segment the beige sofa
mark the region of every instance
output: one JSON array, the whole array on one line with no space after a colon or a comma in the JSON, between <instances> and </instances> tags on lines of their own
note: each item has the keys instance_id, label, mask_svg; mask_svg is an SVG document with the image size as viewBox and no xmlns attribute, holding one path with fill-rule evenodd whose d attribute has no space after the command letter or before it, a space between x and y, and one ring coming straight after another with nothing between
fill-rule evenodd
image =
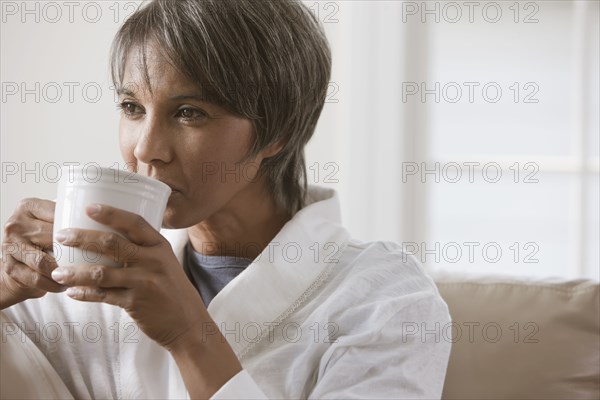
<instances>
[{"instance_id":1,"label":"beige sofa","mask_svg":"<svg viewBox=\"0 0 600 400\"><path fill-rule=\"evenodd\" d=\"M597 282L589 281L540 280L500 277L478 277L463 275L432 273L442 296L448 304L453 321L451 325L440 327L440 340L451 340L453 344L443 395L444 399L600 399L600 288Z\"/></svg>"}]
</instances>

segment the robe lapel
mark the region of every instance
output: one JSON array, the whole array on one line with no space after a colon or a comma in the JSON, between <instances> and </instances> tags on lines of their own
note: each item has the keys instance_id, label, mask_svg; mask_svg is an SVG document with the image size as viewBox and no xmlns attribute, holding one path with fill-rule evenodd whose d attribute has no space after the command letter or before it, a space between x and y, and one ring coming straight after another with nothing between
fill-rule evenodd
<instances>
[{"instance_id":1,"label":"robe lapel","mask_svg":"<svg viewBox=\"0 0 600 400\"><path fill-rule=\"evenodd\" d=\"M256 259L232 281L223 288L209 304L208 311L240 360L260 338L268 336L271 329L293 313L324 281L345 247L350 235L340 224L339 202L336 193L332 190L309 186L309 204L301 210L289 221ZM179 262L183 264L184 249L188 239L186 229L180 230L162 230L161 232L171 243Z\"/></svg>"}]
</instances>

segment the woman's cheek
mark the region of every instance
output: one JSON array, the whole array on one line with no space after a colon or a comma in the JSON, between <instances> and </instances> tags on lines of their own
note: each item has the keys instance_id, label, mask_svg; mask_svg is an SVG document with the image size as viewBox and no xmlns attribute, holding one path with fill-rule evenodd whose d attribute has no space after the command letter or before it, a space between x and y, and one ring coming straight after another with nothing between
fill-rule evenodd
<instances>
[{"instance_id":1,"label":"woman's cheek","mask_svg":"<svg viewBox=\"0 0 600 400\"><path fill-rule=\"evenodd\" d=\"M119 146L122 157L126 164L125 167L133 171L137 171L137 161L134 155L135 141L132 137L132 135L127 134L123 127L124 123L123 120L120 124L119 135Z\"/></svg>"}]
</instances>

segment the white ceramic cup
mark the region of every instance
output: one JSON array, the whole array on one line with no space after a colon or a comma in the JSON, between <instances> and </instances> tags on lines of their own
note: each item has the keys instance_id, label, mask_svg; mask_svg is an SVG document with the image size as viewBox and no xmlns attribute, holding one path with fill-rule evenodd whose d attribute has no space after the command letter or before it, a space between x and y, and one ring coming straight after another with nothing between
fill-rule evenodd
<instances>
[{"instance_id":1,"label":"white ceramic cup","mask_svg":"<svg viewBox=\"0 0 600 400\"><path fill-rule=\"evenodd\" d=\"M105 204L140 215L158 232L161 228L163 216L171 191L170 187L160 181L126 171L92 166L82 166L78 167L66 166L61 169L61 175L58 185L53 231L54 237L59 230L69 228L76 228L118 233L112 229L91 219L86 215L85 208L92 204ZM65 246L53 239L53 254L59 266L104 264L113 267L122 267L120 263L115 262L113 258L99 253L99 246L93 242L81 248ZM126 253L132 249L117 249Z\"/></svg>"}]
</instances>

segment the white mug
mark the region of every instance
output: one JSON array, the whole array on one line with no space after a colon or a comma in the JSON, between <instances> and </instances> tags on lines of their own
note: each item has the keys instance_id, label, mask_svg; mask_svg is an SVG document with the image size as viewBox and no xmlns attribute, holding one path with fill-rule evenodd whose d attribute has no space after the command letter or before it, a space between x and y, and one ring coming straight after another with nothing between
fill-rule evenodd
<instances>
[{"instance_id":1,"label":"white mug","mask_svg":"<svg viewBox=\"0 0 600 400\"><path fill-rule=\"evenodd\" d=\"M119 233L114 230L93 220L86 215L85 208L90 204L105 204L140 215L158 232L161 228L163 216L171 191L169 186L157 180L126 171L107 168L66 166L61 169L61 176L58 185L53 232L54 236L60 229L73 228ZM58 265L61 266L102 264L113 267L122 267L120 263L115 262L112 257L103 255L98 252L99 245L92 243L81 248L65 246L53 240L53 253ZM117 249L126 253L129 249Z\"/></svg>"}]
</instances>

